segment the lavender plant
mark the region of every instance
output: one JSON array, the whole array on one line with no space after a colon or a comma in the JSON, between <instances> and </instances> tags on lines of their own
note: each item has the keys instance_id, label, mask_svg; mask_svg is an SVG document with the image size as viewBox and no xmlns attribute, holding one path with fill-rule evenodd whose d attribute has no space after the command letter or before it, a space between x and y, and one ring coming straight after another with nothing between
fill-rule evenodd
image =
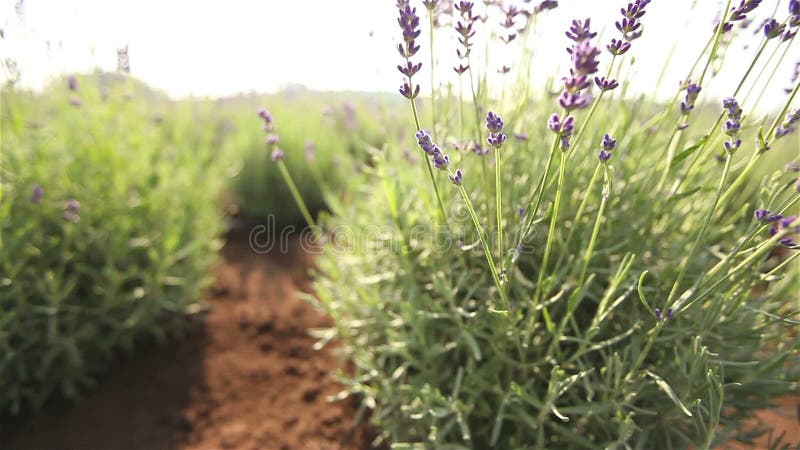
<instances>
[{"instance_id":1,"label":"lavender plant","mask_svg":"<svg viewBox=\"0 0 800 450\"><path fill-rule=\"evenodd\" d=\"M741 430L745 417L798 387L799 278L797 274L800 193L794 164L775 172L772 168L798 156L796 85L784 98L782 110L761 119L743 99L742 86L763 70L765 50L787 44L777 36L795 28L796 2L790 2L789 15L766 22L758 52L725 100L705 96L708 84L717 82L709 68L730 48L721 44L735 23L755 14L759 1L729 2L669 103L625 96L626 83L613 68L639 49L632 43L644 35L650 1L624 3L604 59L591 19L576 19L565 33L571 44L563 56L570 64L556 100L543 95L494 96L469 55L476 36L489 35L484 15L509 14L508 4L458 2L459 63L455 83L469 83L472 104L456 91L437 92L437 115L427 125L419 111L420 91L418 52L419 18L411 1L398 2L404 82L399 90L409 105L421 174L396 146L373 150L375 171L366 174L369 195L335 209L319 223L328 242L319 265L315 302L335 319L335 329L316 332L324 341L338 336L355 368L344 380L347 395L357 395L384 442L399 448L710 448L731 439L746 441L755 435ZM476 142L495 158L475 155L447 142ZM538 5L527 11L529 18L552 7ZM770 437L771 447L784 446L784 435ZM526 139L507 139L511 129ZM462 111L475 110L474 124Z\"/></svg>"},{"instance_id":2,"label":"lavender plant","mask_svg":"<svg viewBox=\"0 0 800 450\"><path fill-rule=\"evenodd\" d=\"M121 80L114 75L100 74L71 78L39 94L3 87L2 119L0 233L0 416L32 410L53 397L76 397L119 350L129 349L144 338L163 338L184 328L190 318L203 311L202 292L209 282L208 272L214 261L223 220L215 205L224 174L214 142L213 128L196 127L198 121L209 121L205 112L180 108L131 79ZM169 113L168 120L154 120L154 114ZM196 189L198 179L203 181L203 189ZM104 92L97 86L103 81Z\"/></svg>"}]
</instances>

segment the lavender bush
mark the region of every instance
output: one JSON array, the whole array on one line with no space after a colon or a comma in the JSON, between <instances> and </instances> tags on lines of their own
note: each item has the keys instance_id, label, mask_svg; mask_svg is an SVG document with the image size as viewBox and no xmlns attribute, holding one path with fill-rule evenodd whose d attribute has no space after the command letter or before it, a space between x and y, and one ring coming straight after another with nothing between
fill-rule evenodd
<instances>
[{"instance_id":1,"label":"lavender bush","mask_svg":"<svg viewBox=\"0 0 800 450\"><path fill-rule=\"evenodd\" d=\"M70 78L38 95L4 86L2 112L0 239L0 415L15 414L36 408L53 397L73 398L91 384L113 354L147 338L162 338L183 329L188 320L203 310L202 291L209 281L208 272L214 262L223 221L216 202L224 177L216 148L212 144L213 128L196 127L197 122L210 122L204 112L178 106L133 80L108 73ZM197 189L198 180L202 180L203 189Z\"/></svg>"},{"instance_id":2,"label":"lavender bush","mask_svg":"<svg viewBox=\"0 0 800 450\"><path fill-rule=\"evenodd\" d=\"M313 230L326 243L316 283L317 304L335 319L335 329L316 331L324 341L338 337L355 368L342 395L356 395L381 433L378 439L399 448L708 448L732 438L747 441L755 435L741 430L742 419L798 387L798 288L797 268L800 196L796 163L783 164L797 156L797 83L788 90L779 111L758 115L759 93L743 87L755 77L773 79L777 65L763 60L783 60L800 24L798 1L787 2L758 31L758 50L724 100L704 96L716 69L745 23L770 12L757 1L728 2L670 102L630 95L621 68L632 55L649 56L637 47L652 7L648 0L621 3L614 34L600 39L590 18L576 18L565 32L570 44L563 56L570 68L551 83L559 92L554 98L531 90L527 71L535 54L523 45L518 62L521 81L494 95L472 53L495 29L505 46L514 41L527 44L532 26L559 2L508 4L398 0L400 88L415 126L406 133L416 141L416 160L401 150L404 143L373 150L374 170L367 174L367 195L337 208ZM446 32L457 35L455 82L463 90L437 90L422 75L427 58L419 37L428 30L431 42ZM770 436L772 447L786 446L783 435Z\"/></svg>"}]
</instances>

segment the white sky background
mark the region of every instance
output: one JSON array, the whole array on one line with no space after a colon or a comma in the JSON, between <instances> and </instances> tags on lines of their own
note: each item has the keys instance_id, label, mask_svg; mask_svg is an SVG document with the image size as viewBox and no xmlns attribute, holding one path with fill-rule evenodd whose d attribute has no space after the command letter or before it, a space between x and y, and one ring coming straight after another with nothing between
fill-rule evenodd
<instances>
[{"instance_id":1,"label":"white sky background","mask_svg":"<svg viewBox=\"0 0 800 450\"><path fill-rule=\"evenodd\" d=\"M176 98L187 96L222 96L251 91L272 92L294 83L318 90L396 91L402 79L395 67L401 62L395 46L400 39L395 0L228 0L224 1L140 0L24 0L19 16L15 10L16 0L0 0L0 22L6 37L0 41L0 59L14 59L21 71L20 85L38 90L52 75L101 69L116 70L116 48L128 44L132 75ZM652 0L643 19L644 33L625 57L626 64L636 61L630 88L635 92L651 92L672 46L677 46L660 91L664 98L671 97L712 31L713 22L726 2L718 0ZM540 15L533 37L537 52L532 82L541 88L546 77L565 74L570 60L564 49L569 43L564 34L572 18L592 17L593 30L600 32L596 41L602 50L612 37L619 37L613 24L626 0L561 0L558 9ZM746 69L763 35L753 36L753 30L778 7L776 17L780 22L786 17L788 0L765 0L753 15L754 24L733 42L720 76L703 84L703 95L729 96ZM800 56L796 38L758 106L775 108L781 106L795 65ZM441 56L437 77L444 82L454 82L455 34L451 27L436 30L437 54ZM422 17L422 49L414 59L423 62L423 70L418 76L425 94L429 89L429 55L427 45L427 13L419 0L411 0ZM515 61L520 48L491 44L490 73L503 64ZM486 25L498 30L498 17L478 26L476 39L487 35ZM603 50L600 69L603 74L611 56ZM777 38L767 49L761 61L768 59ZM506 0L529 8L539 0L528 4ZM475 9L483 12L483 4L478 0Z\"/></svg>"}]
</instances>

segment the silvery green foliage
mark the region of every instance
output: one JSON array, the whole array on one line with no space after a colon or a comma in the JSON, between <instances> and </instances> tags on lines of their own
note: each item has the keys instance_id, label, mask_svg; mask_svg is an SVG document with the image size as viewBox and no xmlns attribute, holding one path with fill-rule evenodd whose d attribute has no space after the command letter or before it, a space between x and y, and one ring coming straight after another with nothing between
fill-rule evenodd
<instances>
[{"instance_id":1,"label":"silvery green foliage","mask_svg":"<svg viewBox=\"0 0 800 450\"><path fill-rule=\"evenodd\" d=\"M214 263L222 221L216 205L222 176L209 128L196 128L199 111L187 111L131 81L103 74L81 78L79 83L53 87L41 95L4 89L2 116L2 243L0 249L0 414L13 414L39 406L53 396L76 397L114 352L147 337L161 337L180 329L188 317L202 311L202 289L207 285L209 268Z\"/></svg>"},{"instance_id":2,"label":"silvery green foliage","mask_svg":"<svg viewBox=\"0 0 800 450\"><path fill-rule=\"evenodd\" d=\"M700 95L707 69L723 53L716 44L732 29L724 19L717 26L671 103L625 94L627 80L614 80L619 97L607 79L594 80L602 92L592 96L588 73L611 73L631 45L615 39L607 48L615 56L609 67L600 67L588 21L575 21L567 36L578 43L568 50L574 65L558 100L529 91L526 78L492 98L485 78L471 75L469 66L455 69L460 82L471 84L472 99L433 89L436 114L433 118L417 111L428 99L406 96L416 127L407 133L420 141L419 158L426 158L432 148L463 150L486 138L481 111L502 114L505 130L526 135L483 157L464 151L449 156L459 175L434 173L400 158L403 141L373 154L373 169L366 174L364 195L337 207L321 227L329 233L316 284L319 305L335 319L335 329L324 337L338 336L355 369L345 380L347 392L360 398L384 441L398 448L707 448L733 437L747 441L751 436L739 429L744 417L798 387L798 289L796 240L798 204L797 173L772 170L797 154L797 137L778 142L777 127L799 89L790 90L784 108L765 119L741 114L759 100L722 104ZM629 6L619 31L642 35ZM523 51L520 66L528 68L533 54ZM769 209L769 218L753 218L755 209ZM753 60L750 69L775 71ZM782 436L772 436L771 445L780 447ZM733 97L740 94L741 85L729 87ZM414 13L402 2L403 16Z\"/></svg>"}]
</instances>

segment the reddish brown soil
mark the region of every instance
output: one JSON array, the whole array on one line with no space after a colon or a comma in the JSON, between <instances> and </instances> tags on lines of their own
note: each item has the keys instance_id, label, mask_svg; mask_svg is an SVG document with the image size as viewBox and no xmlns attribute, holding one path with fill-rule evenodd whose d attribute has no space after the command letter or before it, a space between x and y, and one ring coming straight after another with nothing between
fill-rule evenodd
<instances>
[{"instance_id":1,"label":"reddish brown soil","mask_svg":"<svg viewBox=\"0 0 800 450\"><path fill-rule=\"evenodd\" d=\"M785 432L781 444L790 444L788 448L800 449L800 396L789 396L781 399L775 408L767 410L759 410L744 428L748 430L769 426L775 429L772 436L775 440L781 433ZM733 440L718 448L720 449L731 450L767 449L770 438L770 434L766 433L755 440L753 446L743 444Z\"/></svg>"},{"instance_id":2,"label":"reddish brown soil","mask_svg":"<svg viewBox=\"0 0 800 450\"><path fill-rule=\"evenodd\" d=\"M0 448L82 448L159 449L170 448L351 449L368 447L369 441L364 426L354 427L355 407L351 401L330 402L326 399L343 389L333 378L341 366L333 348L313 350L314 339L307 334L308 328L330 326L330 320L299 298L295 291L309 289L307 273L311 260L294 244L288 254L259 255L250 249L245 236L232 236L223 252L223 261L215 271L217 280L210 294L210 311L202 324L183 338L161 346L152 344L139 347L134 353L118 359L96 388L87 391L78 403L62 402L48 405L39 413L6 425L0 435Z\"/></svg>"}]
</instances>

